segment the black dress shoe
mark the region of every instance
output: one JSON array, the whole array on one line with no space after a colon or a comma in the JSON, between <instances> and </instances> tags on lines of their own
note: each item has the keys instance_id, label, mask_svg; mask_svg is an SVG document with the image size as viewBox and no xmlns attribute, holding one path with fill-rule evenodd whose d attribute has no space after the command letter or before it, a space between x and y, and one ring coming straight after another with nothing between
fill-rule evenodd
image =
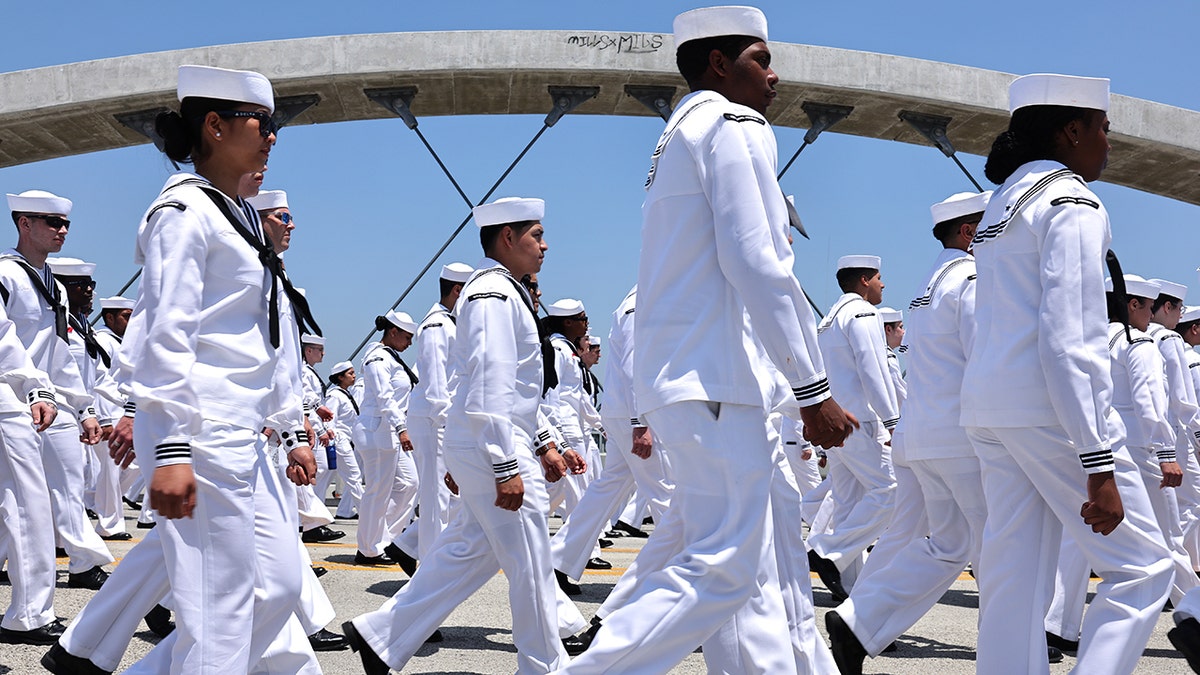
<instances>
[{"instance_id":1,"label":"black dress shoe","mask_svg":"<svg viewBox=\"0 0 1200 675\"><path fill-rule=\"evenodd\" d=\"M133 538L131 534L127 532L119 532L111 535L105 535L101 536L102 539L108 541L127 541Z\"/></svg>"},{"instance_id":2,"label":"black dress shoe","mask_svg":"<svg viewBox=\"0 0 1200 675\"><path fill-rule=\"evenodd\" d=\"M842 584L840 572L834 562L822 557L813 550L808 550L808 559L810 568L817 573L820 579L832 595L835 601L842 602L850 596Z\"/></svg>"},{"instance_id":3,"label":"black dress shoe","mask_svg":"<svg viewBox=\"0 0 1200 675\"><path fill-rule=\"evenodd\" d=\"M385 555L372 556L368 556L356 551L354 562L359 565L380 566L388 566L396 564L394 560Z\"/></svg>"},{"instance_id":4,"label":"black dress shoe","mask_svg":"<svg viewBox=\"0 0 1200 675\"><path fill-rule=\"evenodd\" d=\"M328 573L327 569L323 567L314 565L312 566L312 570L315 576L319 578L323 576Z\"/></svg>"},{"instance_id":5,"label":"black dress shoe","mask_svg":"<svg viewBox=\"0 0 1200 675\"><path fill-rule=\"evenodd\" d=\"M629 536L637 538L648 538L649 534L639 529L620 520L618 520L613 529L618 530Z\"/></svg>"},{"instance_id":6,"label":"black dress shoe","mask_svg":"<svg viewBox=\"0 0 1200 675\"><path fill-rule=\"evenodd\" d=\"M99 519L98 515L91 509L85 509L85 515L90 519L95 520Z\"/></svg>"},{"instance_id":7,"label":"black dress shoe","mask_svg":"<svg viewBox=\"0 0 1200 675\"><path fill-rule=\"evenodd\" d=\"M136 502L125 497L122 497L122 501L123 501L125 505L134 510L141 511L143 507L141 503Z\"/></svg>"},{"instance_id":8,"label":"black dress shoe","mask_svg":"<svg viewBox=\"0 0 1200 675\"><path fill-rule=\"evenodd\" d=\"M607 570L612 569L612 564L604 559L597 557L593 557L587 561L585 568L595 570Z\"/></svg>"},{"instance_id":9,"label":"black dress shoe","mask_svg":"<svg viewBox=\"0 0 1200 675\"><path fill-rule=\"evenodd\" d=\"M64 558L68 557L67 553L65 548L60 547L56 547L55 552L56 558Z\"/></svg>"},{"instance_id":10,"label":"black dress shoe","mask_svg":"<svg viewBox=\"0 0 1200 675\"><path fill-rule=\"evenodd\" d=\"M575 656L585 652L588 646L580 637L574 636L569 636L561 640L567 654L571 656Z\"/></svg>"},{"instance_id":11,"label":"black dress shoe","mask_svg":"<svg viewBox=\"0 0 1200 675\"><path fill-rule=\"evenodd\" d=\"M358 520L360 516L356 513L352 515L347 517L335 516L336 519L341 520Z\"/></svg>"},{"instance_id":12,"label":"black dress shoe","mask_svg":"<svg viewBox=\"0 0 1200 675\"><path fill-rule=\"evenodd\" d=\"M1175 628L1168 631L1167 636L1174 647L1183 655L1194 672L1200 673L1200 623L1194 618L1188 618L1178 623Z\"/></svg>"},{"instance_id":13,"label":"black dress shoe","mask_svg":"<svg viewBox=\"0 0 1200 675\"><path fill-rule=\"evenodd\" d=\"M600 538L598 541L600 548L603 549L612 547L615 544L610 539Z\"/></svg>"},{"instance_id":14,"label":"black dress shoe","mask_svg":"<svg viewBox=\"0 0 1200 675\"><path fill-rule=\"evenodd\" d=\"M7 629L0 627L0 642L12 644L47 645L54 645L65 631L66 627L58 618L44 626L24 631Z\"/></svg>"},{"instance_id":15,"label":"black dress shoe","mask_svg":"<svg viewBox=\"0 0 1200 675\"><path fill-rule=\"evenodd\" d=\"M1064 653L1056 647L1048 646L1048 663L1053 664L1062 662L1064 659Z\"/></svg>"},{"instance_id":16,"label":"black dress shoe","mask_svg":"<svg viewBox=\"0 0 1200 675\"><path fill-rule=\"evenodd\" d=\"M157 521L143 522L139 521L135 526L139 529L152 529L157 525Z\"/></svg>"},{"instance_id":17,"label":"black dress shoe","mask_svg":"<svg viewBox=\"0 0 1200 675\"><path fill-rule=\"evenodd\" d=\"M586 650L594 640L602 625L602 620L598 617L594 616L590 621L590 627L579 637L583 643L583 649Z\"/></svg>"},{"instance_id":18,"label":"black dress shoe","mask_svg":"<svg viewBox=\"0 0 1200 675\"><path fill-rule=\"evenodd\" d=\"M626 536L625 533L615 529L611 529L604 532L603 536L607 538L620 538ZM1197 574L1200 575L1200 573Z\"/></svg>"},{"instance_id":19,"label":"black dress shoe","mask_svg":"<svg viewBox=\"0 0 1200 675\"><path fill-rule=\"evenodd\" d=\"M111 675L111 671L104 670L87 659L70 654L56 641L47 653L40 660L42 667L55 675Z\"/></svg>"},{"instance_id":20,"label":"black dress shoe","mask_svg":"<svg viewBox=\"0 0 1200 675\"><path fill-rule=\"evenodd\" d=\"M335 530L323 525L303 532L301 538L304 543L318 543L336 540L347 536L344 531Z\"/></svg>"},{"instance_id":21,"label":"black dress shoe","mask_svg":"<svg viewBox=\"0 0 1200 675\"><path fill-rule=\"evenodd\" d=\"M1077 652L1079 648L1079 640L1069 640L1047 630L1045 634L1048 646L1056 648L1063 652Z\"/></svg>"},{"instance_id":22,"label":"black dress shoe","mask_svg":"<svg viewBox=\"0 0 1200 675\"><path fill-rule=\"evenodd\" d=\"M444 641L444 637L440 631L440 629L436 629L425 641L425 643L440 643Z\"/></svg>"},{"instance_id":23,"label":"black dress shoe","mask_svg":"<svg viewBox=\"0 0 1200 675\"><path fill-rule=\"evenodd\" d=\"M322 629L307 637L313 651L339 651L349 648L349 644L346 637L337 634L325 629Z\"/></svg>"},{"instance_id":24,"label":"black dress shoe","mask_svg":"<svg viewBox=\"0 0 1200 675\"><path fill-rule=\"evenodd\" d=\"M898 651L898 646L897 642L893 641L888 646L883 649L881 653L893 653Z\"/></svg>"},{"instance_id":25,"label":"black dress shoe","mask_svg":"<svg viewBox=\"0 0 1200 675\"><path fill-rule=\"evenodd\" d=\"M351 622L348 621L342 624L346 639L351 649L359 654L365 674L370 675L387 675L390 670L388 666L368 645Z\"/></svg>"},{"instance_id":26,"label":"black dress shoe","mask_svg":"<svg viewBox=\"0 0 1200 675\"><path fill-rule=\"evenodd\" d=\"M9 583L10 579L7 570L0 570L0 582Z\"/></svg>"},{"instance_id":27,"label":"black dress shoe","mask_svg":"<svg viewBox=\"0 0 1200 675\"><path fill-rule=\"evenodd\" d=\"M401 568L410 578L414 576L417 568L417 560L405 552L393 543L385 546L384 553L391 559L401 567Z\"/></svg>"},{"instance_id":28,"label":"black dress shoe","mask_svg":"<svg viewBox=\"0 0 1200 675\"><path fill-rule=\"evenodd\" d=\"M647 517L643 518L642 525L650 525L654 524L654 519L650 516L645 516Z\"/></svg>"},{"instance_id":29,"label":"black dress shoe","mask_svg":"<svg viewBox=\"0 0 1200 675\"><path fill-rule=\"evenodd\" d=\"M859 640L836 611L829 611L825 617L826 626L831 644L831 652L841 675L863 675L863 663L868 654Z\"/></svg>"},{"instance_id":30,"label":"black dress shoe","mask_svg":"<svg viewBox=\"0 0 1200 675\"><path fill-rule=\"evenodd\" d=\"M565 573L555 570L555 574L557 582L561 590L568 596L577 596L582 594L582 590L580 586L569 579Z\"/></svg>"},{"instance_id":31,"label":"black dress shoe","mask_svg":"<svg viewBox=\"0 0 1200 675\"><path fill-rule=\"evenodd\" d=\"M110 575L99 566L94 567L81 573L69 573L67 585L70 588L81 588L93 590L99 590Z\"/></svg>"},{"instance_id":32,"label":"black dress shoe","mask_svg":"<svg viewBox=\"0 0 1200 675\"><path fill-rule=\"evenodd\" d=\"M160 605L156 605L143 619L152 632L161 638L165 638L173 632L176 627L175 623L171 619L171 611Z\"/></svg>"}]
</instances>

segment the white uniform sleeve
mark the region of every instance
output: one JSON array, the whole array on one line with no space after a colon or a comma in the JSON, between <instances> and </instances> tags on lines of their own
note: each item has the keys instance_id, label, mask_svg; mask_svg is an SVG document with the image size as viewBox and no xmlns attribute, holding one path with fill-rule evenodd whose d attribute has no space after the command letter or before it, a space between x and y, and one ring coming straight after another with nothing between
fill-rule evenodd
<instances>
[{"instance_id":1,"label":"white uniform sleeve","mask_svg":"<svg viewBox=\"0 0 1200 675\"><path fill-rule=\"evenodd\" d=\"M899 407L888 364L883 336L877 314L872 313L865 316L852 316L846 319L845 333L855 359L856 369L866 395L867 401L881 420L885 428L893 429L899 420Z\"/></svg>"},{"instance_id":2,"label":"white uniform sleeve","mask_svg":"<svg viewBox=\"0 0 1200 675\"><path fill-rule=\"evenodd\" d=\"M399 432L407 430L407 412L413 385L404 368L398 366L392 370L392 383L393 398L386 407L388 418L394 428Z\"/></svg>"},{"instance_id":3,"label":"white uniform sleeve","mask_svg":"<svg viewBox=\"0 0 1200 675\"><path fill-rule=\"evenodd\" d=\"M1185 346L1181 336L1173 331L1163 330L1157 341L1158 347L1165 363L1168 413L1168 419L1184 427L1187 431L1194 447L1200 443L1200 411L1184 353Z\"/></svg>"},{"instance_id":4,"label":"white uniform sleeve","mask_svg":"<svg viewBox=\"0 0 1200 675\"><path fill-rule=\"evenodd\" d=\"M31 405L36 402L40 402L54 404L54 388L47 374L36 368L33 364L24 345L17 336L15 324L9 319L4 305L0 303L0 384L10 386L16 394Z\"/></svg>"},{"instance_id":5,"label":"white uniform sleeve","mask_svg":"<svg viewBox=\"0 0 1200 675\"><path fill-rule=\"evenodd\" d=\"M148 431L149 437L156 439L155 456L156 466L191 462L190 439L200 432L202 419L198 398L191 384L190 374L196 360L197 338L203 307L203 295L208 245L202 225L190 212L167 208L153 212L143 231L140 247L144 259L138 307L144 312L145 335L137 367L130 375L131 396L138 404L137 424Z\"/></svg>"},{"instance_id":6,"label":"white uniform sleeve","mask_svg":"<svg viewBox=\"0 0 1200 675\"><path fill-rule=\"evenodd\" d=\"M423 369L430 372L422 372L421 377L425 384L425 395L430 407L431 412L437 426L444 426L450 403L450 398L446 366L448 362L449 338L447 329L443 326L423 328L417 347L418 352L417 363L432 364L436 367ZM441 318L442 323L449 321L449 318Z\"/></svg>"},{"instance_id":7,"label":"white uniform sleeve","mask_svg":"<svg viewBox=\"0 0 1200 675\"><path fill-rule=\"evenodd\" d=\"M956 296L957 302L958 334L964 355L970 355L973 349L977 328L975 317L975 293L976 285L974 275L970 275L963 283Z\"/></svg>"},{"instance_id":8,"label":"white uniform sleeve","mask_svg":"<svg viewBox=\"0 0 1200 675\"><path fill-rule=\"evenodd\" d=\"M1161 394L1164 390L1162 362L1151 338L1142 337L1133 341L1128 350L1128 368L1131 391L1131 398L1137 420L1142 432L1142 437L1149 440L1150 450L1156 454L1159 462L1176 462L1173 432L1166 420L1165 403Z\"/></svg>"},{"instance_id":9,"label":"white uniform sleeve","mask_svg":"<svg viewBox=\"0 0 1200 675\"><path fill-rule=\"evenodd\" d=\"M519 474L512 419L517 393L518 352L514 312L528 312L525 307L512 305L522 301L496 293L482 293L474 298L460 299L458 331L456 338L456 352L469 355L462 362L458 385L461 390L456 396L461 401L471 436L478 439L490 458L496 478L503 479Z\"/></svg>"},{"instance_id":10,"label":"white uniform sleeve","mask_svg":"<svg viewBox=\"0 0 1200 675\"><path fill-rule=\"evenodd\" d=\"M369 389L376 392L378 398L376 403L379 416L384 419L389 428L396 429L404 420L395 404L395 394L390 365L385 360L390 357L377 354L364 362L362 376Z\"/></svg>"},{"instance_id":11,"label":"white uniform sleeve","mask_svg":"<svg viewBox=\"0 0 1200 675\"><path fill-rule=\"evenodd\" d=\"M1039 309L1039 355L1056 416L1075 447L1086 473L1100 473L1114 470L1106 419L1109 397L1104 385L1110 386L1106 306L1103 300L1105 218L1101 211L1088 205L1066 203L1048 207L1040 217L1047 222L1043 236L1040 266L1042 297Z\"/></svg>"},{"instance_id":12,"label":"white uniform sleeve","mask_svg":"<svg viewBox=\"0 0 1200 675\"><path fill-rule=\"evenodd\" d=\"M697 146L694 151L708 154L699 164L711 168L700 177L713 212L719 264L727 280L741 296L756 333L773 363L783 373L797 398L805 406L816 404L831 396L817 342L816 324L799 282L792 271L793 254L786 240L786 223L770 223L766 200L785 200L775 180L776 149L773 136L765 123L724 121L713 134L710 147Z\"/></svg>"}]
</instances>

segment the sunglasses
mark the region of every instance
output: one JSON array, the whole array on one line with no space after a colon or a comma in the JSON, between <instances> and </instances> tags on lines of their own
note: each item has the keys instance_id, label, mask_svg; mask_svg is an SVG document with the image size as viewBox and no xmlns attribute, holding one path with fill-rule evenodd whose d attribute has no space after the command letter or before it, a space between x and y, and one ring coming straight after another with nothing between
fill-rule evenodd
<instances>
[{"instance_id":1,"label":"sunglasses","mask_svg":"<svg viewBox=\"0 0 1200 675\"><path fill-rule=\"evenodd\" d=\"M274 212L267 215L273 216L279 219L283 224L288 225L292 224L294 221L294 219L290 212Z\"/></svg>"},{"instance_id":2,"label":"sunglasses","mask_svg":"<svg viewBox=\"0 0 1200 675\"><path fill-rule=\"evenodd\" d=\"M570 320L580 322L588 322L588 318L586 314L582 314L574 317L567 317L567 320Z\"/></svg>"},{"instance_id":3,"label":"sunglasses","mask_svg":"<svg viewBox=\"0 0 1200 675\"><path fill-rule=\"evenodd\" d=\"M62 229L69 229L70 225L70 221L66 218L60 216L43 214L26 214L29 218L42 220L48 226L55 230Z\"/></svg>"},{"instance_id":4,"label":"sunglasses","mask_svg":"<svg viewBox=\"0 0 1200 675\"><path fill-rule=\"evenodd\" d=\"M232 110L228 111L213 111L223 118L251 118L256 119L259 123L259 133L262 138L268 138L272 133L277 133L280 127L274 120L270 114L260 111L243 111Z\"/></svg>"},{"instance_id":5,"label":"sunglasses","mask_svg":"<svg viewBox=\"0 0 1200 675\"><path fill-rule=\"evenodd\" d=\"M95 281L90 279L75 279L71 280L66 280L61 282L68 287L77 287L89 289L94 289L97 285Z\"/></svg>"}]
</instances>

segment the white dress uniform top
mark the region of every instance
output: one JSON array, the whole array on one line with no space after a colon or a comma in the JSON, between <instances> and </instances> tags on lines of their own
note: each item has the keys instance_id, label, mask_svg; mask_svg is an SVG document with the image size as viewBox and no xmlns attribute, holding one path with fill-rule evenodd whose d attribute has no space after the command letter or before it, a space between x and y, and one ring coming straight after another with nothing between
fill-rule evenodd
<instances>
[{"instance_id":1,"label":"white dress uniform top","mask_svg":"<svg viewBox=\"0 0 1200 675\"><path fill-rule=\"evenodd\" d=\"M53 386L47 373L35 366L14 322L8 316L9 302L0 304L0 528L0 540L7 552L12 598L0 624L4 629L22 631L37 629L55 621L53 598L55 582L54 532L49 495L39 442L29 412L30 406L36 402L53 403Z\"/></svg>"},{"instance_id":2,"label":"white dress uniform top","mask_svg":"<svg viewBox=\"0 0 1200 675\"><path fill-rule=\"evenodd\" d=\"M831 396L816 342L815 321L792 269L793 255L787 240L788 207L776 178L777 147L772 128L760 114L708 89L687 94L674 110L654 152L644 205L633 374L637 409L671 459L676 486L667 520L656 528L655 538L680 537L679 552L642 579L628 604L609 615L589 649L563 670L571 673L666 672L764 591L757 575L774 573L773 561L765 555L770 546L769 500L774 448L765 431L768 400L759 384L760 360L757 338L802 405L816 404ZM676 45L700 37L737 34L766 39L766 17L756 8L709 8L684 13L675 19ZM767 646L761 655L776 660L789 654L788 644L775 651L777 635L751 631L745 637L749 645Z\"/></svg>"},{"instance_id":3,"label":"white dress uniform top","mask_svg":"<svg viewBox=\"0 0 1200 675\"><path fill-rule=\"evenodd\" d=\"M437 539L410 582L378 610L355 618L354 626L375 653L393 669L401 669L451 611L502 569L510 586L509 597L513 618L513 638L518 654L518 674L544 673L564 665L568 659L558 635L554 577L549 554L548 501L541 470L533 449L538 434L537 415L542 392L541 341L531 301L515 279L496 260L484 258L464 288L456 307L457 334L449 363L459 378L447 420L444 450L446 465L460 487L461 507ZM516 512L496 508L496 480L520 474L525 489L523 505ZM539 199L535 216L512 217L504 206L499 223L541 219ZM494 224L482 218L477 206L476 223Z\"/></svg>"},{"instance_id":4,"label":"white dress uniform top","mask_svg":"<svg viewBox=\"0 0 1200 675\"><path fill-rule=\"evenodd\" d=\"M979 673L1048 672L1043 624L1054 561L1063 529L1078 541L1092 567L1104 578L1085 620L1077 672L1131 672L1155 624L1171 583L1171 563L1140 481L1128 481L1124 470L1115 473L1126 517L1107 537L1094 533L1079 514L1087 498L1085 474L1112 471L1116 462L1130 466L1130 455L1121 444L1122 424L1111 407L1112 387L1107 350L1104 260L1111 236L1107 214L1099 200L1076 175L1054 160L1035 160L1018 167L994 194L975 237L977 334L964 376L961 419L981 461L988 515L981 558ZM1108 81L1038 75L1018 78L1010 89L1011 109L1027 104L1060 104L1107 110Z\"/></svg>"},{"instance_id":5,"label":"white dress uniform top","mask_svg":"<svg viewBox=\"0 0 1200 675\"><path fill-rule=\"evenodd\" d=\"M556 333L549 337L555 359L554 367L558 380L557 385L544 394L547 405L542 407L550 421L561 434L565 447L573 450L586 460L588 459L588 442L585 436L585 402L588 395L584 387L585 374L574 344L562 334ZM586 474L580 475L570 473L549 487L551 510L560 510L564 518L572 513L584 494L588 483ZM583 303L573 299L563 299L546 306L549 316L573 316L586 312Z\"/></svg>"},{"instance_id":6,"label":"white dress uniform top","mask_svg":"<svg viewBox=\"0 0 1200 675\"><path fill-rule=\"evenodd\" d=\"M842 570L850 568L867 548L886 530L895 500L896 482L891 462L891 448L887 446L889 431L899 422L899 405L889 365L883 328L879 311L858 293L844 293L820 323L818 341L826 364L831 391L841 406L860 420L862 429L848 437L843 446L827 450L837 461L829 473L835 506L832 531L809 536L808 545L822 557L832 561ZM845 256L839 260L838 268L880 269L880 259L874 256Z\"/></svg>"},{"instance_id":7,"label":"white dress uniform top","mask_svg":"<svg viewBox=\"0 0 1200 675\"><path fill-rule=\"evenodd\" d=\"M410 398L408 425L419 482L419 500L421 515L417 522L419 533L417 558L422 558L429 552L437 535L450 520L451 502L457 502L457 496L451 494L443 479L446 472L442 449L447 416L453 392L455 374L449 370L448 359L456 337L456 320L451 311L439 302L433 305L422 320L414 336L417 354L415 365L421 377ZM440 278L457 283L465 283L474 269L461 263L454 263L443 267Z\"/></svg>"},{"instance_id":8,"label":"white dress uniform top","mask_svg":"<svg viewBox=\"0 0 1200 675\"><path fill-rule=\"evenodd\" d=\"M135 260L144 267L139 296L116 364L127 375L133 401L138 405L134 444L157 466L189 462L196 474L198 517L162 521L136 548L162 546L177 618L177 630L129 672L151 671L167 656L172 672L248 672L293 616L300 587L301 564L276 471L266 455L261 429L268 414L284 409L287 424L278 427L287 451L307 442L296 376L269 340L270 275L255 249L234 230L239 226L263 243L257 224L240 201L230 201L200 176L182 173L171 177L139 228ZM261 75L185 66L180 69L181 94L207 91L202 87L184 88L186 82L211 78L263 90L269 102L270 86ZM223 204L235 223L217 206Z\"/></svg>"},{"instance_id":9,"label":"white dress uniform top","mask_svg":"<svg viewBox=\"0 0 1200 675\"><path fill-rule=\"evenodd\" d=\"M325 404L333 414L333 419L330 423L335 432L335 443L337 462L337 472L342 480L344 493L337 506L336 517L346 519L355 515L363 493L362 475L354 448L354 428L358 425L359 411L359 403L349 391L339 386L331 384L327 390ZM354 366L348 361L335 363L330 373L335 375L349 370Z\"/></svg>"},{"instance_id":10,"label":"white dress uniform top","mask_svg":"<svg viewBox=\"0 0 1200 675\"><path fill-rule=\"evenodd\" d=\"M419 380L403 361L398 352L380 342L373 342L368 347L362 362L361 376L365 383L364 398L360 411L360 419L367 436L367 447L359 449L366 488L360 506L357 540L359 552L368 557L380 556L387 545L393 543L408 524L415 510L418 486L416 468L409 452L400 449L399 432L407 430L407 409L413 387ZM386 316L393 324L412 335L418 327L407 313L390 311Z\"/></svg>"},{"instance_id":11,"label":"white dress uniform top","mask_svg":"<svg viewBox=\"0 0 1200 675\"><path fill-rule=\"evenodd\" d=\"M104 536L125 532L122 477L127 474L108 457L107 444L101 443L93 447L100 468L96 488L97 531ZM114 425L123 415L124 397L119 391L111 374L111 360L120 346L123 339L106 326L102 325L94 330L93 335L96 342L109 357L108 365L101 359L97 361L98 381L95 402L99 419ZM101 302L101 309L132 309L133 301L125 298L103 298Z\"/></svg>"}]
</instances>

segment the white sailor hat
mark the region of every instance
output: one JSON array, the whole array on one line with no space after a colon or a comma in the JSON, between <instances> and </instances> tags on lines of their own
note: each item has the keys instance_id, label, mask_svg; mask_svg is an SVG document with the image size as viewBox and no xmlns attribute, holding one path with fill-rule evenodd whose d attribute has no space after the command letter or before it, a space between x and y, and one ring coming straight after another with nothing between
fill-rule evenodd
<instances>
[{"instance_id":1,"label":"white sailor hat","mask_svg":"<svg viewBox=\"0 0 1200 675\"><path fill-rule=\"evenodd\" d=\"M903 321L903 314L901 310L888 307L879 307L878 310L883 323L891 323Z\"/></svg>"},{"instance_id":2,"label":"white sailor hat","mask_svg":"<svg viewBox=\"0 0 1200 675\"><path fill-rule=\"evenodd\" d=\"M881 269L881 257L870 255L848 255L840 257L836 266L838 270L850 268Z\"/></svg>"},{"instance_id":3,"label":"white sailor hat","mask_svg":"<svg viewBox=\"0 0 1200 675\"><path fill-rule=\"evenodd\" d=\"M1106 78L1095 78L1053 74L1031 74L1016 78L1009 86L1009 107L1010 113L1027 106L1044 105L1056 105L1105 111L1109 110L1110 92L1110 80Z\"/></svg>"},{"instance_id":4,"label":"white sailor hat","mask_svg":"<svg viewBox=\"0 0 1200 675\"><path fill-rule=\"evenodd\" d=\"M587 336L590 346L600 346L601 342L601 338L597 336L592 336Z\"/></svg>"},{"instance_id":5,"label":"white sailor hat","mask_svg":"<svg viewBox=\"0 0 1200 675\"><path fill-rule=\"evenodd\" d=\"M257 195L246 199L247 203L253 208L258 211L269 211L284 208L288 208L287 195L285 191L281 190L260 190Z\"/></svg>"},{"instance_id":6,"label":"white sailor hat","mask_svg":"<svg viewBox=\"0 0 1200 675\"><path fill-rule=\"evenodd\" d=\"M1160 295L1164 295L1176 298L1182 303L1185 299L1189 287L1180 284L1156 278L1151 278L1150 281L1159 285L1160 289Z\"/></svg>"},{"instance_id":7,"label":"white sailor hat","mask_svg":"<svg viewBox=\"0 0 1200 675\"><path fill-rule=\"evenodd\" d=\"M134 300L118 296L103 298L99 301L101 310L116 310L133 309L135 302Z\"/></svg>"},{"instance_id":8,"label":"white sailor hat","mask_svg":"<svg viewBox=\"0 0 1200 675\"><path fill-rule=\"evenodd\" d=\"M465 283L474 271L474 269L468 265L460 262L454 262L442 267L440 278L455 283Z\"/></svg>"},{"instance_id":9,"label":"white sailor hat","mask_svg":"<svg viewBox=\"0 0 1200 675\"><path fill-rule=\"evenodd\" d=\"M57 276L72 276L91 277L94 273L96 268L96 264L87 262L77 258L65 257L48 257L45 262L49 265L52 273Z\"/></svg>"},{"instance_id":10,"label":"white sailor hat","mask_svg":"<svg viewBox=\"0 0 1200 675\"><path fill-rule=\"evenodd\" d=\"M477 226L481 228L489 226L528 221L541 221L544 215L545 205L544 200L536 198L505 197L487 204L474 207L472 211Z\"/></svg>"},{"instance_id":11,"label":"white sailor hat","mask_svg":"<svg viewBox=\"0 0 1200 675\"><path fill-rule=\"evenodd\" d=\"M584 313L585 309L582 302L576 299L564 298L546 306L548 316L567 317L572 317Z\"/></svg>"},{"instance_id":12,"label":"white sailor hat","mask_svg":"<svg viewBox=\"0 0 1200 675\"><path fill-rule=\"evenodd\" d=\"M1153 281L1145 279L1137 275L1129 274L1124 274L1124 278L1127 296L1144 298L1153 300L1158 297L1160 290L1159 285ZM1105 289L1108 293L1113 291L1113 284L1111 276L1105 279Z\"/></svg>"},{"instance_id":13,"label":"white sailor hat","mask_svg":"<svg viewBox=\"0 0 1200 675\"><path fill-rule=\"evenodd\" d=\"M756 7L744 6L719 6L691 10L677 15L672 23L676 48L688 41L712 37L738 35L744 35L758 38L765 42L767 38L767 20L762 11Z\"/></svg>"},{"instance_id":14,"label":"white sailor hat","mask_svg":"<svg viewBox=\"0 0 1200 675\"><path fill-rule=\"evenodd\" d=\"M257 72L226 69L199 65L181 65L178 70L177 98L180 102L189 97L199 97L261 105L273 113L275 106L271 83L266 77Z\"/></svg>"},{"instance_id":15,"label":"white sailor hat","mask_svg":"<svg viewBox=\"0 0 1200 675\"><path fill-rule=\"evenodd\" d=\"M982 193L964 192L955 194L940 202L930 207L933 224L935 225L964 216L983 212L986 208L993 191L987 191Z\"/></svg>"},{"instance_id":16,"label":"white sailor hat","mask_svg":"<svg viewBox=\"0 0 1200 675\"><path fill-rule=\"evenodd\" d=\"M384 315L385 319L394 326L402 330L414 335L417 329L417 325L410 315L404 312L398 312L391 310Z\"/></svg>"},{"instance_id":17,"label":"white sailor hat","mask_svg":"<svg viewBox=\"0 0 1200 675\"><path fill-rule=\"evenodd\" d=\"M324 337L304 333L306 334L301 335L301 345L312 345L324 347L326 342Z\"/></svg>"},{"instance_id":18,"label":"white sailor hat","mask_svg":"<svg viewBox=\"0 0 1200 675\"><path fill-rule=\"evenodd\" d=\"M29 190L16 194L6 194L9 210L13 212L55 214L64 216L69 216L73 206L72 200L42 190Z\"/></svg>"},{"instance_id":19,"label":"white sailor hat","mask_svg":"<svg viewBox=\"0 0 1200 675\"><path fill-rule=\"evenodd\" d=\"M348 371L353 368L353 364L349 361L341 361L333 365L330 371L331 375L337 375Z\"/></svg>"},{"instance_id":20,"label":"white sailor hat","mask_svg":"<svg viewBox=\"0 0 1200 675\"><path fill-rule=\"evenodd\" d=\"M1200 305L1195 306L1185 307L1180 318L1179 323L1187 323L1195 321L1200 321Z\"/></svg>"}]
</instances>

